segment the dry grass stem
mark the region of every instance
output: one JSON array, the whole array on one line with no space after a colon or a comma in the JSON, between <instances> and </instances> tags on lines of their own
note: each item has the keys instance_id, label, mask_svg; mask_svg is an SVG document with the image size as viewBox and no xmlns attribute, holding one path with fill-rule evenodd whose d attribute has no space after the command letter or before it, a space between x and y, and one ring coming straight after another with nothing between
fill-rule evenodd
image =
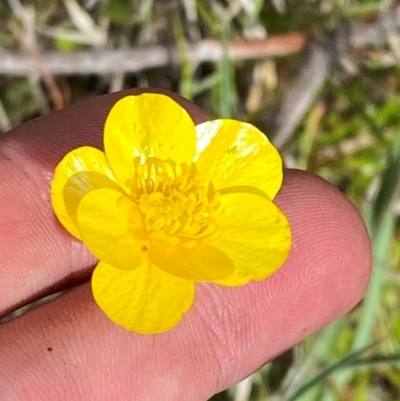
<instances>
[{"instance_id":1,"label":"dry grass stem","mask_svg":"<svg viewBox=\"0 0 400 401\"><path fill-rule=\"evenodd\" d=\"M17 52L0 51L0 74L4 74L16 76L23 76L41 70L44 65L51 74L65 75L106 74L120 72L138 72L148 69L161 67L181 61L177 49L161 46L115 50L91 50L71 53L45 52L40 54L40 64L31 62L33 55ZM228 50L230 58L234 60L256 59L268 57L285 56L297 53L304 48L307 36L297 33L272 37L262 40L240 41L230 41ZM203 40L191 45L188 49L188 58L193 62L219 61L223 56L223 46L218 40Z\"/></svg>"}]
</instances>

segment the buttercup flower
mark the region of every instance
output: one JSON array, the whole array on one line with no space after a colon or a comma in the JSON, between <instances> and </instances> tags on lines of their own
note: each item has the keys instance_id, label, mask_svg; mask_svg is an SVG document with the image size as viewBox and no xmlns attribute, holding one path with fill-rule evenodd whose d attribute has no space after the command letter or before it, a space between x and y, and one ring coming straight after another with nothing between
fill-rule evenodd
<instances>
[{"instance_id":1,"label":"buttercup flower","mask_svg":"<svg viewBox=\"0 0 400 401\"><path fill-rule=\"evenodd\" d=\"M143 94L138 96L127 96L116 103L107 117L104 132L104 151L88 146L78 148L67 154L57 166L52 184L52 203L59 221L75 237L81 240L99 260L92 277L92 291L97 304L111 320L129 330L141 333L157 333L165 331L176 325L193 304L196 282L210 282L226 286L239 286L254 280L264 280L283 264L287 257L291 244L291 233L286 217L272 201L282 185L282 162L278 152L258 129L247 123L226 119L213 120L195 126L189 114L171 98L160 94Z\"/></svg>"}]
</instances>

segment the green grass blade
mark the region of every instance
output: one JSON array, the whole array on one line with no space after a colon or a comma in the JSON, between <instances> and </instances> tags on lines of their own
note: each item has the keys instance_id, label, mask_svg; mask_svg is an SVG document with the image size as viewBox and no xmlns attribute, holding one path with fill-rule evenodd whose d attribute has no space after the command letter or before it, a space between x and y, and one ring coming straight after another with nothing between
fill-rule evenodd
<instances>
[{"instance_id":1,"label":"green grass blade","mask_svg":"<svg viewBox=\"0 0 400 401\"><path fill-rule=\"evenodd\" d=\"M363 347L371 341L373 326L377 315L380 302L381 293L384 282L384 275L381 270L387 265L396 221L396 215L394 211L394 204L398 196L400 188L400 131L394 142L387 169L383 177L381 187L376 199L371 207L370 222L370 233L372 240L374 259L374 270L371 279L370 285L364 300L362 313L353 343L352 350Z\"/></svg>"},{"instance_id":2,"label":"green grass blade","mask_svg":"<svg viewBox=\"0 0 400 401\"><path fill-rule=\"evenodd\" d=\"M344 368L350 367L354 362L359 360L360 356L364 355L368 351L375 347L378 343L374 343L357 351L352 352L345 357L339 361L329 366L323 370L312 379L299 388L287 401L295 401L301 396L315 386L320 383L333 373Z\"/></svg>"}]
</instances>

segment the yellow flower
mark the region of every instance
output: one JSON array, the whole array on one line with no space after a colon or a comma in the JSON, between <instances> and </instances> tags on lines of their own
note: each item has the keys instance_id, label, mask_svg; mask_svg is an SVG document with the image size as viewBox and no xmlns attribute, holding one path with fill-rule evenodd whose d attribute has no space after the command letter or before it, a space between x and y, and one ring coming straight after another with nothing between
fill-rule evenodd
<instances>
[{"instance_id":1,"label":"yellow flower","mask_svg":"<svg viewBox=\"0 0 400 401\"><path fill-rule=\"evenodd\" d=\"M80 147L67 154L56 168L52 186L52 203L58 219L71 234L82 241L99 260L92 277L92 290L96 302L111 320L129 330L141 333L157 333L165 331L176 325L193 304L196 282L211 282L226 286L239 286L254 280L261 280L270 275L285 262L291 245L291 234L287 219L272 201L282 185L282 162L278 152L261 132L252 125L234 120L222 119L206 122L195 126L188 113L169 97L158 94L143 94L139 96L127 96L116 103L107 117L104 133L104 152L89 146Z\"/></svg>"}]
</instances>

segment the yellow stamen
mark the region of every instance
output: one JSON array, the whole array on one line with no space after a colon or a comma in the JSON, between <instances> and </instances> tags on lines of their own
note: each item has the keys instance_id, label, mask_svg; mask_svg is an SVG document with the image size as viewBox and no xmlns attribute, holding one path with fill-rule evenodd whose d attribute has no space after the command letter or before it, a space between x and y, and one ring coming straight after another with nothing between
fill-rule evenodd
<instances>
[{"instance_id":1,"label":"yellow stamen","mask_svg":"<svg viewBox=\"0 0 400 401\"><path fill-rule=\"evenodd\" d=\"M134 158L135 172L133 179L129 183L133 199L137 203L144 216L145 227L149 233L163 233L169 236L191 239L202 238L211 234L215 229L214 215L219 206L219 193L215 191L213 185L198 171L195 164L178 164L170 160L164 160L154 157L150 157L143 161L138 157Z\"/></svg>"}]
</instances>

